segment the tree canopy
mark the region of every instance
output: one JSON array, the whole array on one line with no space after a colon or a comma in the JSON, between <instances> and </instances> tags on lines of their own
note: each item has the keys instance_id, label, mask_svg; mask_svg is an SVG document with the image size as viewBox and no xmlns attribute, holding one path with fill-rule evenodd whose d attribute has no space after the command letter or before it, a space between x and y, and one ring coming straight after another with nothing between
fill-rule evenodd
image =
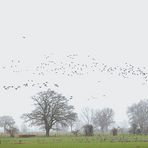
<instances>
[{"instance_id":1,"label":"tree canopy","mask_svg":"<svg viewBox=\"0 0 148 148\"><path fill-rule=\"evenodd\" d=\"M130 106L128 109L127 113L129 118L129 121L132 127L134 124L138 129L139 127L142 133L143 133L147 132L145 133L148 133L148 100L143 100L139 101L136 105L136 103Z\"/></svg>"},{"instance_id":2,"label":"tree canopy","mask_svg":"<svg viewBox=\"0 0 148 148\"><path fill-rule=\"evenodd\" d=\"M4 128L4 132L7 133L12 137L14 137L15 133L19 131L18 130L15 126L15 122L13 118L10 116L4 116L0 117L0 127L3 127Z\"/></svg>"}]
</instances>

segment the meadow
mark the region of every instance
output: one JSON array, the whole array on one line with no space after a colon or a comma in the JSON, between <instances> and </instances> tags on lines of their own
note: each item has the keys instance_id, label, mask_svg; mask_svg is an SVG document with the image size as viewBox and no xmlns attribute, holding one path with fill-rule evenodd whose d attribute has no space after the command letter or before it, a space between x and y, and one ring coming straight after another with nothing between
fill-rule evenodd
<instances>
[{"instance_id":1,"label":"meadow","mask_svg":"<svg viewBox=\"0 0 148 148\"><path fill-rule=\"evenodd\" d=\"M25 138L10 138L6 137L0 138L0 148L148 148L148 136L136 135L120 135L116 136L106 135L96 135L98 136L88 137L80 136L76 137L72 136L63 136L53 137L53 136L46 138L48 137L43 137Z\"/></svg>"}]
</instances>

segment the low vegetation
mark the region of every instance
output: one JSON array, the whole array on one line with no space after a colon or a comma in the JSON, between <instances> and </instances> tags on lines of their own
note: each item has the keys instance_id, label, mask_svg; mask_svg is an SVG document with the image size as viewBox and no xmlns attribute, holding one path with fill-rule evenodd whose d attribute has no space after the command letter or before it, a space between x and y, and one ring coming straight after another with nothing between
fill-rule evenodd
<instances>
[{"instance_id":1,"label":"low vegetation","mask_svg":"<svg viewBox=\"0 0 148 148\"><path fill-rule=\"evenodd\" d=\"M136 135L117 135L119 136L105 135L102 134L94 136L88 137L80 136L76 137L72 136L64 136L52 137L54 136L47 137L21 138L1 138L0 141L0 147L3 148L41 148L39 147L46 148L99 148L97 147L106 148L120 148L124 147L129 148L147 148L148 146L148 136Z\"/></svg>"}]
</instances>

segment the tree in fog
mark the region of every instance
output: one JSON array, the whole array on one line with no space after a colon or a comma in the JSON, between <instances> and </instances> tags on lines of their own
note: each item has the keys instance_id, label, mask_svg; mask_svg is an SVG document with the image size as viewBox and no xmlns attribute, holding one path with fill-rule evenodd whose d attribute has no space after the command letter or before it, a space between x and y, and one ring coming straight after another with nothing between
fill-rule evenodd
<instances>
[{"instance_id":1,"label":"tree in fog","mask_svg":"<svg viewBox=\"0 0 148 148\"><path fill-rule=\"evenodd\" d=\"M148 100L141 100L141 101L136 104L136 103L132 105L129 107L127 112L129 120L131 127L134 125L135 125L140 129L142 133L148 133Z\"/></svg>"},{"instance_id":2,"label":"tree in fog","mask_svg":"<svg viewBox=\"0 0 148 148\"><path fill-rule=\"evenodd\" d=\"M81 116L83 123L88 124L88 125L93 123L94 110L87 107L83 108L81 112Z\"/></svg>"},{"instance_id":3,"label":"tree in fog","mask_svg":"<svg viewBox=\"0 0 148 148\"><path fill-rule=\"evenodd\" d=\"M131 125L129 132L133 134L136 134L137 128L138 130L138 125L134 123L132 124Z\"/></svg>"},{"instance_id":4,"label":"tree in fog","mask_svg":"<svg viewBox=\"0 0 148 148\"><path fill-rule=\"evenodd\" d=\"M14 137L15 134L19 131L17 127L15 127L15 123L14 119L10 116L4 116L0 117L0 127L3 127L4 128L4 132L8 134L12 137Z\"/></svg>"},{"instance_id":5,"label":"tree in fog","mask_svg":"<svg viewBox=\"0 0 148 148\"><path fill-rule=\"evenodd\" d=\"M105 108L101 110L97 110L95 113L95 115L93 121L93 122L96 127L100 127L100 128L102 132L107 131L108 131L108 127L113 123L114 123L114 111L112 109L108 108Z\"/></svg>"},{"instance_id":6,"label":"tree in fog","mask_svg":"<svg viewBox=\"0 0 148 148\"><path fill-rule=\"evenodd\" d=\"M28 130L26 125L23 123L21 126L21 132L23 133L27 133L27 129Z\"/></svg>"},{"instance_id":7,"label":"tree in fog","mask_svg":"<svg viewBox=\"0 0 148 148\"><path fill-rule=\"evenodd\" d=\"M52 90L48 89L47 91L43 91L32 97L34 104L34 110L30 113L23 114L22 119L23 117L26 122L30 122L31 125L41 126L45 129L46 133L46 136L49 136L50 130L55 128L53 127L55 127L57 123L63 126L66 126L70 120L75 120L76 113L72 110L74 110L74 108L72 105L68 105L69 99L68 99L60 94Z\"/></svg>"},{"instance_id":8,"label":"tree in fog","mask_svg":"<svg viewBox=\"0 0 148 148\"><path fill-rule=\"evenodd\" d=\"M70 127L70 131L72 132L73 131L73 127L74 127L78 119L78 118L77 114L73 114L73 118L67 121L68 126Z\"/></svg>"}]
</instances>

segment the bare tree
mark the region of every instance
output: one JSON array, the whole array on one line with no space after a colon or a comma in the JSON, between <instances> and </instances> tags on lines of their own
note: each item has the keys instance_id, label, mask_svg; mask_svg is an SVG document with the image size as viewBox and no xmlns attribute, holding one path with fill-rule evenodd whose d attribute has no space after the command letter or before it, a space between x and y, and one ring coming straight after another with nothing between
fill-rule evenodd
<instances>
[{"instance_id":1,"label":"bare tree","mask_svg":"<svg viewBox=\"0 0 148 148\"><path fill-rule=\"evenodd\" d=\"M46 133L46 136L49 136L49 133L51 129L53 129L57 122L63 126L65 126L67 125L69 120L75 120L74 118L76 114L74 111L73 113L74 107L70 105L68 105L69 98L68 100L65 96L63 96L52 90L48 89L47 91L40 92L36 95L32 97L32 98L34 102L35 109L30 113L23 114L22 118L24 118L26 122L30 122L31 125L41 126L45 129Z\"/></svg>"},{"instance_id":2,"label":"bare tree","mask_svg":"<svg viewBox=\"0 0 148 148\"><path fill-rule=\"evenodd\" d=\"M0 117L0 127L3 127L4 128L4 132L7 133L12 137L14 137L15 134L19 131L17 127L15 127L15 123L14 119L10 116L4 116Z\"/></svg>"},{"instance_id":3,"label":"bare tree","mask_svg":"<svg viewBox=\"0 0 148 148\"><path fill-rule=\"evenodd\" d=\"M141 132L144 133L147 131L148 127L148 100L142 100L136 104L134 104L128 108L127 114L128 114L130 125L131 123L131 128L134 124L135 125L140 128Z\"/></svg>"},{"instance_id":4,"label":"bare tree","mask_svg":"<svg viewBox=\"0 0 148 148\"><path fill-rule=\"evenodd\" d=\"M113 123L114 123L114 119L113 121L114 115L114 111L112 109L108 108L104 108L104 109L96 111L93 122L95 123L93 124L97 127L100 127L102 132L107 131L108 131L108 127Z\"/></svg>"},{"instance_id":5,"label":"bare tree","mask_svg":"<svg viewBox=\"0 0 148 148\"><path fill-rule=\"evenodd\" d=\"M86 107L82 109L81 116L82 119L85 124L92 124L93 123L93 119L94 113L93 109L88 108L90 107Z\"/></svg>"},{"instance_id":6,"label":"bare tree","mask_svg":"<svg viewBox=\"0 0 148 148\"><path fill-rule=\"evenodd\" d=\"M71 119L67 121L68 126L70 127L70 131L72 132L73 130L74 124L75 126L77 119L78 121L78 117L77 114L73 114L73 118L71 118Z\"/></svg>"}]
</instances>

